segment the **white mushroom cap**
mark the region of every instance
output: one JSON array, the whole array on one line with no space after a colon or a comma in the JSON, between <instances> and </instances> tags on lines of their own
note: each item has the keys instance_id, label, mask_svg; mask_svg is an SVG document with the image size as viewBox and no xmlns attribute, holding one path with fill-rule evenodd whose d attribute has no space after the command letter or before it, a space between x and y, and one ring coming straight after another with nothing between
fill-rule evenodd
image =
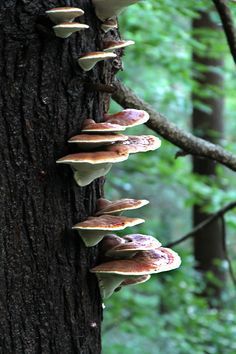
<instances>
[{"instance_id":1,"label":"white mushroom cap","mask_svg":"<svg viewBox=\"0 0 236 354\"><path fill-rule=\"evenodd\" d=\"M107 52L90 52L81 56L78 60L78 62L80 66L84 71L88 71L92 69L96 64L97 62L109 59L115 58L117 55L113 53Z\"/></svg>"},{"instance_id":2,"label":"white mushroom cap","mask_svg":"<svg viewBox=\"0 0 236 354\"><path fill-rule=\"evenodd\" d=\"M136 44L135 43L135 42L131 40L126 40L128 41L121 40L123 41L105 41L104 44L104 52L109 52L117 49L124 48L128 46Z\"/></svg>"},{"instance_id":3,"label":"white mushroom cap","mask_svg":"<svg viewBox=\"0 0 236 354\"><path fill-rule=\"evenodd\" d=\"M75 32L82 31L80 30L88 29L89 27L88 25L84 24L77 23L73 22L67 22L63 23L53 26L53 30L54 30L56 36L60 38L67 38L72 34Z\"/></svg>"},{"instance_id":4,"label":"white mushroom cap","mask_svg":"<svg viewBox=\"0 0 236 354\"><path fill-rule=\"evenodd\" d=\"M82 9L73 7L59 7L57 8L53 8L51 9L46 11L46 13L53 22L57 24L65 22L71 22L77 17L83 16L84 12Z\"/></svg>"},{"instance_id":5,"label":"white mushroom cap","mask_svg":"<svg viewBox=\"0 0 236 354\"><path fill-rule=\"evenodd\" d=\"M124 8L128 6L136 3L140 1L141 0L92 0L93 6L94 4L96 14L99 19L103 21L107 19L109 19L115 17L120 14L120 13Z\"/></svg>"}]
</instances>

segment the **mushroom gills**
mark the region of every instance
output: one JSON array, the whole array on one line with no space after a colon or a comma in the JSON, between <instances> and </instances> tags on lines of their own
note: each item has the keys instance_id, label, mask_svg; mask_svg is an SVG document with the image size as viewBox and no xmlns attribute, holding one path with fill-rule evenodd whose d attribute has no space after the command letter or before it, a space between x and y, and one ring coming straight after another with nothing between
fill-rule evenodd
<instances>
[{"instance_id":1,"label":"mushroom gills","mask_svg":"<svg viewBox=\"0 0 236 354\"><path fill-rule=\"evenodd\" d=\"M110 297L119 286L121 286L122 282L128 277L126 275L112 274L101 274L97 273L96 275L98 279L99 286L100 292L102 299L106 299Z\"/></svg>"},{"instance_id":2,"label":"mushroom gills","mask_svg":"<svg viewBox=\"0 0 236 354\"><path fill-rule=\"evenodd\" d=\"M88 163L81 163L79 164L72 164L72 168L74 172L74 178L76 182L79 186L83 187L89 184L94 180L99 177L104 176L109 172L112 166L112 163L105 163L97 164L93 165Z\"/></svg>"},{"instance_id":3,"label":"mushroom gills","mask_svg":"<svg viewBox=\"0 0 236 354\"><path fill-rule=\"evenodd\" d=\"M92 247L98 244L109 231L103 230L80 230L82 229L76 231L80 232L79 233L86 247Z\"/></svg>"}]
</instances>

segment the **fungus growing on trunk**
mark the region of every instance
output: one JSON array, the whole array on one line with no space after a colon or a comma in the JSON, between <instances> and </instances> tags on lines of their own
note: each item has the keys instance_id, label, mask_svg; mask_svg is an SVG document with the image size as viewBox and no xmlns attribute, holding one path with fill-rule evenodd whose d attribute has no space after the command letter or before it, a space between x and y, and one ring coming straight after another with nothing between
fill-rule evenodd
<instances>
[{"instance_id":1,"label":"fungus growing on trunk","mask_svg":"<svg viewBox=\"0 0 236 354\"><path fill-rule=\"evenodd\" d=\"M132 278L127 279L122 282L119 287L114 290L116 292L120 291L122 288L123 287L127 286L136 285L143 283L147 281L151 278L151 275L143 275L143 276Z\"/></svg>"},{"instance_id":2,"label":"fungus growing on trunk","mask_svg":"<svg viewBox=\"0 0 236 354\"><path fill-rule=\"evenodd\" d=\"M79 186L85 186L89 184L94 180L99 177L104 176L108 173L111 168L113 163L116 163L124 161L128 159L129 155L126 148L120 147L116 148L112 151L107 151L85 152L68 155L56 161L58 163L69 164L74 172L74 178L76 182Z\"/></svg>"},{"instance_id":3,"label":"fungus growing on trunk","mask_svg":"<svg viewBox=\"0 0 236 354\"><path fill-rule=\"evenodd\" d=\"M65 22L73 22L74 19L83 15L84 13L84 11L82 9L73 7L60 7L56 8L53 8L49 10L46 11L46 15L47 14L53 23L59 24Z\"/></svg>"},{"instance_id":4,"label":"fungus growing on trunk","mask_svg":"<svg viewBox=\"0 0 236 354\"><path fill-rule=\"evenodd\" d=\"M110 145L115 143L118 142L124 141L128 139L128 136L123 135L119 134L81 134L71 137L68 142L71 143L75 143L80 149L85 150L92 150L105 145Z\"/></svg>"},{"instance_id":5,"label":"fungus growing on trunk","mask_svg":"<svg viewBox=\"0 0 236 354\"><path fill-rule=\"evenodd\" d=\"M145 222L145 220L138 218L131 218L119 216L102 215L98 217L90 217L86 220L75 225L71 228L78 231L86 246L91 247L97 244L102 240L104 236L112 232L125 229L125 228L134 226L139 224Z\"/></svg>"},{"instance_id":6,"label":"fungus growing on trunk","mask_svg":"<svg viewBox=\"0 0 236 354\"><path fill-rule=\"evenodd\" d=\"M99 51L101 52L91 52L84 54L78 59L78 63L80 66L84 71L88 71L92 69L97 63L101 61L115 58L117 55L114 53L107 52L103 52Z\"/></svg>"},{"instance_id":7,"label":"fungus growing on trunk","mask_svg":"<svg viewBox=\"0 0 236 354\"><path fill-rule=\"evenodd\" d=\"M106 34L109 30L116 29L118 28L118 24L116 19L109 19L105 21L101 24L101 28Z\"/></svg>"},{"instance_id":8,"label":"fungus growing on trunk","mask_svg":"<svg viewBox=\"0 0 236 354\"><path fill-rule=\"evenodd\" d=\"M67 38L72 34L75 32L82 31L80 30L88 29L89 27L88 25L84 24L77 23L73 22L67 22L63 23L53 26L53 30L54 30L56 36L60 38Z\"/></svg>"},{"instance_id":9,"label":"fungus growing on trunk","mask_svg":"<svg viewBox=\"0 0 236 354\"><path fill-rule=\"evenodd\" d=\"M122 142L119 142L114 145L117 146L125 146L128 150L130 154L141 152L144 152L153 151L157 149L161 146L161 140L158 138L154 136L150 135L141 135L139 136L128 136L128 139Z\"/></svg>"},{"instance_id":10,"label":"fungus growing on trunk","mask_svg":"<svg viewBox=\"0 0 236 354\"><path fill-rule=\"evenodd\" d=\"M94 120L90 119L86 119L83 124L82 129L81 131L84 133L101 133L99 134L108 133L113 133L123 131L127 128L117 124L112 124L108 122L106 122L96 123Z\"/></svg>"},{"instance_id":11,"label":"fungus growing on trunk","mask_svg":"<svg viewBox=\"0 0 236 354\"><path fill-rule=\"evenodd\" d=\"M97 200L97 210L96 215L108 214L119 215L124 211L129 210L137 209L149 204L149 200L143 200L129 199L127 198L114 201L112 201L102 198L101 198Z\"/></svg>"},{"instance_id":12,"label":"fungus growing on trunk","mask_svg":"<svg viewBox=\"0 0 236 354\"><path fill-rule=\"evenodd\" d=\"M136 44L135 43L135 42L131 40L126 40L128 41L121 40L123 41L106 41L103 43L104 47L104 49L103 47L104 52L111 52L117 49L119 49L124 48L128 46Z\"/></svg>"},{"instance_id":13,"label":"fungus growing on trunk","mask_svg":"<svg viewBox=\"0 0 236 354\"><path fill-rule=\"evenodd\" d=\"M108 123L115 124L117 124L125 127L126 128L132 127L146 123L149 119L149 115L146 111L134 109L126 109L122 111L111 115L107 114L104 115L104 121Z\"/></svg>"},{"instance_id":14,"label":"fungus growing on trunk","mask_svg":"<svg viewBox=\"0 0 236 354\"><path fill-rule=\"evenodd\" d=\"M141 0L92 0L93 6L94 4L96 14L99 19L103 21L117 16L127 7L140 1Z\"/></svg>"},{"instance_id":15,"label":"fungus growing on trunk","mask_svg":"<svg viewBox=\"0 0 236 354\"><path fill-rule=\"evenodd\" d=\"M132 259L121 259L103 263L95 267L90 270L92 273L96 273L98 279L100 290L101 295L103 299L105 299L112 295L115 290L120 287L122 283L127 279L153 274L171 270L179 267L181 262L180 257L172 250L160 247L160 248L154 250L148 251L141 251L136 254Z\"/></svg>"}]
</instances>

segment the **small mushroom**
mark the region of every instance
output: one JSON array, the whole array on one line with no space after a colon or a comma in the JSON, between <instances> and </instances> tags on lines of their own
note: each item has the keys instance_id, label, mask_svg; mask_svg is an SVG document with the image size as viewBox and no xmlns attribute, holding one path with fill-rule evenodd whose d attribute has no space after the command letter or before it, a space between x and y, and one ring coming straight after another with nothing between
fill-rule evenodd
<instances>
[{"instance_id":1,"label":"small mushroom","mask_svg":"<svg viewBox=\"0 0 236 354\"><path fill-rule=\"evenodd\" d=\"M84 133L98 133L102 134L109 133L113 133L123 131L127 128L120 125L106 122L96 123L94 120L90 119L86 119L84 122L83 126L81 131Z\"/></svg>"},{"instance_id":2,"label":"small mushroom","mask_svg":"<svg viewBox=\"0 0 236 354\"><path fill-rule=\"evenodd\" d=\"M141 135L139 136L128 136L128 139L122 142L117 142L119 143L114 144L114 146L126 146L130 154L141 152L153 151L154 150L158 149L161 145L161 140L158 138L154 136L150 135Z\"/></svg>"},{"instance_id":3,"label":"small mushroom","mask_svg":"<svg viewBox=\"0 0 236 354\"><path fill-rule=\"evenodd\" d=\"M124 48L131 45L134 45L135 43L134 41L130 40L124 41L124 40L122 41L106 41L103 43L104 47L104 52L111 52L117 49L119 49Z\"/></svg>"},{"instance_id":4,"label":"small mushroom","mask_svg":"<svg viewBox=\"0 0 236 354\"><path fill-rule=\"evenodd\" d=\"M129 155L126 148L122 147L116 148L112 151L107 151L85 152L68 155L56 161L58 163L69 164L74 172L74 178L76 182L79 186L85 186L89 184L94 180L99 177L104 176L108 173L111 168L113 163L116 163L124 161L128 159Z\"/></svg>"},{"instance_id":5,"label":"small mushroom","mask_svg":"<svg viewBox=\"0 0 236 354\"><path fill-rule=\"evenodd\" d=\"M116 29L118 28L118 24L116 19L109 19L105 21L101 24L101 28L106 34L109 30Z\"/></svg>"},{"instance_id":6,"label":"small mushroom","mask_svg":"<svg viewBox=\"0 0 236 354\"><path fill-rule=\"evenodd\" d=\"M128 136L127 136L120 134L79 134L69 139L68 143L76 143L76 144L80 149L85 150L92 150L105 145L115 144L113 143L124 141L128 139Z\"/></svg>"},{"instance_id":7,"label":"small mushroom","mask_svg":"<svg viewBox=\"0 0 236 354\"><path fill-rule=\"evenodd\" d=\"M148 235L138 234L131 234L123 237L123 242L113 246L109 248L105 254L106 257L109 257L115 259L126 259L131 258L140 251L150 251L158 248L162 245L161 244L158 240L153 237Z\"/></svg>"},{"instance_id":8,"label":"small mushroom","mask_svg":"<svg viewBox=\"0 0 236 354\"><path fill-rule=\"evenodd\" d=\"M141 0L109 0L109 2L106 0L92 0L93 6L94 4L96 14L99 19L103 21L118 16L124 8L136 3L140 1Z\"/></svg>"},{"instance_id":9,"label":"small mushroom","mask_svg":"<svg viewBox=\"0 0 236 354\"><path fill-rule=\"evenodd\" d=\"M121 259L103 263L95 267L90 270L92 273L96 273L98 279L100 290L101 295L103 299L107 298L112 295L115 289L119 288L124 281L131 278L138 277L171 270L179 267L181 263L180 257L172 250L160 247L160 248L150 251L143 251L139 252L131 259Z\"/></svg>"},{"instance_id":10,"label":"small mushroom","mask_svg":"<svg viewBox=\"0 0 236 354\"><path fill-rule=\"evenodd\" d=\"M67 38L72 34L75 32L76 32L89 28L89 26L85 24L83 24L72 22L67 22L63 23L53 26L53 30L54 30L56 36L60 38Z\"/></svg>"},{"instance_id":11,"label":"small mushroom","mask_svg":"<svg viewBox=\"0 0 236 354\"><path fill-rule=\"evenodd\" d=\"M111 232L125 229L125 228L134 226L144 222L144 220L139 218L130 218L126 217L118 216L103 215L98 217L90 217L86 220L75 225L71 228L78 231L86 246L91 247L99 243L103 238L103 237Z\"/></svg>"},{"instance_id":12,"label":"small mushroom","mask_svg":"<svg viewBox=\"0 0 236 354\"><path fill-rule=\"evenodd\" d=\"M60 7L56 8L53 8L49 10L46 11L46 15L47 14L53 23L59 24L65 22L73 22L74 19L83 15L84 13L84 11L82 9L73 7Z\"/></svg>"},{"instance_id":13,"label":"small mushroom","mask_svg":"<svg viewBox=\"0 0 236 354\"><path fill-rule=\"evenodd\" d=\"M146 111L133 109L126 109L122 111L111 115L106 114L104 117L104 121L108 123L115 124L117 124L125 127L126 128L132 127L146 123L149 119L149 115Z\"/></svg>"},{"instance_id":14,"label":"small mushroom","mask_svg":"<svg viewBox=\"0 0 236 354\"><path fill-rule=\"evenodd\" d=\"M147 200L143 200L129 199L127 198L114 201L112 201L102 198L101 198L97 200L97 210L96 215L108 214L119 215L124 211L128 210L132 210L140 208L148 204L150 202Z\"/></svg>"},{"instance_id":15,"label":"small mushroom","mask_svg":"<svg viewBox=\"0 0 236 354\"><path fill-rule=\"evenodd\" d=\"M92 69L98 62L105 60L111 59L116 57L117 55L114 53L107 52L103 52L99 51L101 52L91 52L84 54L78 59L78 63L80 66L84 71L88 71Z\"/></svg>"}]
</instances>

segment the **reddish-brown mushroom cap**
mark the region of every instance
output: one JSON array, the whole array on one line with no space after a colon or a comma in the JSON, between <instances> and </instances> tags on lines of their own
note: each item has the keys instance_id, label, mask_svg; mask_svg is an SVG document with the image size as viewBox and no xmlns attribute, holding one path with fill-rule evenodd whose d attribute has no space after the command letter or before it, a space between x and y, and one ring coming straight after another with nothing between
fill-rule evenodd
<instances>
[{"instance_id":1,"label":"reddish-brown mushroom cap","mask_svg":"<svg viewBox=\"0 0 236 354\"><path fill-rule=\"evenodd\" d=\"M131 278L129 278L125 280L121 283L121 287L125 286L134 285L140 284L145 282L149 280L151 277L151 275L143 275L143 276Z\"/></svg>"},{"instance_id":2,"label":"reddish-brown mushroom cap","mask_svg":"<svg viewBox=\"0 0 236 354\"><path fill-rule=\"evenodd\" d=\"M126 40L121 40L123 41L106 41L103 43L104 49L102 50L106 51L104 52L111 51L118 49L124 48L131 45L134 45L135 43L134 41L130 40L124 41Z\"/></svg>"},{"instance_id":3,"label":"reddish-brown mushroom cap","mask_svg":"<svg viewBox=\"0 0 236 354\"><path fill-rule=\"evenodd\" d=\"M146 200L127 199L129 198L127 198L114 201L110 201L106 199L102 198L101 198L97 200L97 210L96 215L109 214L116 214L126 210L131 210L140 208L145 205L146 205L150 202Z\"/></svg>"},{"instance_id":4,"label":"reddish-brown mushroom cap","mask_svg":"<svg viewBox=\"0 0 236 354\"><path fill-rule=\"evenodd\" d=\"M105 122L97 123L94 120L90 119L86 119L84 122L83 126L81 131L85 133L101 133L99 134L106 133L113 133L121 131L123 131L127 128L117 124L113 124Z\"/></svg>"},{"instance_id":5,"label":"reddish-brown mushroom cap","mask_svg":"<svg viewBox=\"0 0 236 354\"><path fill-rule=\"evenodd\" d=\"M128 136L128 139L125 141L116 143L115 145L118 146L122 145L127 147L130 154L141 152L153 151L157 149L161 146L161 140L158 138L154 136L150 135L142 135L138 136Z\"/></svg>"},{"instance_id":6,"label":"reddish-brown mushroom cap","mask_svg":"<svg viewBox=\"0 0 236 354\"><path fill-rule=\"evenodd\" d=\"M147 251L141 251L136 254L132 259L121 259L103 263L89 270L94 273L112 274L132 276L138 276L157 273L171 270L179 267L181 263L180 257L175 252L170 249L161 247L155 250Z\"/></svg>"},{"instance_id":7,"label":"reddish-brown mushroom cap","mask_svg":"<svg viewBox=\"0 0 236 354\"><path fill-rule=\"evenodd\" d=\"M101 146L108 145L118 142L124 141L128 139L128 136L127 136L120 134L113 134L109 133L111 134L81 134L71 137L68 142L71 143L76 143L76 145L80 148L84 150L89 150L97 148Z\"/></svg>"},{"instance_id":8,"label":"reddish-brown mushroom cap","mask_svg":"<svg viewBox=\"0 0 236 354\"><path fill-rule=\"evenodd\" d=\"M124 242L119 244L115 245L107 250L106 255L106 256L110 257L119 258L119 259L123 257L126 258L133 257L137 252L142 251L148 251L159 248L161 244L158 240L153 237L148 235L136 234L131 234L123 237Z\"/></svg>"},{"instance_id":9,"label":"reddish-brown mushroom cap","mask_svg":"<svg viewBox=\"0 0 236 354\"><path fill-rule=\"evenodd\" d=\"M148 121L149 119L149 115L146 111L133 109L127 109L122 111L115 114L111 115L106 114L104 117L105 122L109 123L116 124L126 127L126 128L136 126L144 123Z\"/></svg>"}]
</instances>

